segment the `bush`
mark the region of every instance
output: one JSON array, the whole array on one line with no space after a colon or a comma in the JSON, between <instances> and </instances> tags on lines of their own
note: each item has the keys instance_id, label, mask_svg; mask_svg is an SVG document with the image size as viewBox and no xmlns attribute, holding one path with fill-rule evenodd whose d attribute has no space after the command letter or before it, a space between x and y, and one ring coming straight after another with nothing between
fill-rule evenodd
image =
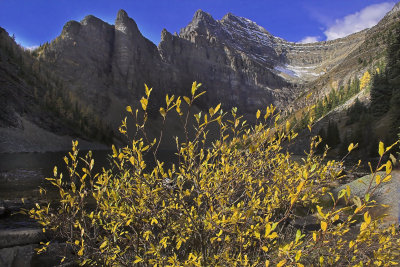
<instances>
[{"instance_id":1,"label":"bush","mask_svg":"<svg viewBox=\"0 0 400 267\"><path fill-rule=\"evenodd\" d=\"M77 142L73 142L72 152L64 159L69 168L67 177L54 171L54 178L47 179L60 191L60 200L57 205L37 206L27 212L42 225L44 230L51 230L57 238L65 240L76 253L76 259L83 265L148 266L246 266L291 265L295 266L314 265L378 265L398 263L399 234L394 225L388 228L380 227L380 220L371 217L367 209L376 204L369 198L376 188L371 185L364 199L352 197L349 188L340 192L338 196L330 195L331 201L321 200L335 181L341 178L342 162L325 161L325 154L316 157L314 151L320 140L312 139L309 152L302 161L295 160L283 146L297 137L288 124L278 125L279 114L275 114L273 106L268 107L265 112L257 111L257 123L253 126L247 125L234 109L229 113L221 110L220 105L210 109L206 114L195 114L195 134L191 137L189 126L189 116L194 100L204 93L198 93L199 84L193 83L190 97L166 97L166 106L159 109L166 124L168 113L175 112L179 113L185 134L185 140L176 140L178 163L166 168L164 163L157 160L157 150L162 138L162 130L159 138L149 142L146 131L147 109L151 89L146 88L146 95L141 99L142 111L127 107L127 111L136 119L136 136L128 146L118 149L113 146L112 167L96 174L92 173L94 162L90 153L79 159ZM298 217L315 214L317 227L313 232L295 224ZM220 133L209 148L205 146L210 125L217 125ZM385 177L375 176L379 184L390 179L391 165L388 161ZM156 163L154 167L147 166L143 156L149 153L153 154ZM126 118L119 131L127 136ZM187 105L187 113L182 112L182 98ZM380 151L381 158L386 151L381 142ZM40 251L47 250L45 245Z\"/></svg>"}]
</instances>

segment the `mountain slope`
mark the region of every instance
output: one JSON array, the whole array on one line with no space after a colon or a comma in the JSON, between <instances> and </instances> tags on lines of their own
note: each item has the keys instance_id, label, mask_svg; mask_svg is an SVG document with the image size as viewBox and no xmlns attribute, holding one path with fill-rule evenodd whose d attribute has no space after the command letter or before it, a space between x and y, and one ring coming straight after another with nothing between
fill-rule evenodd
<instances>
[{"instance_id":1,"label":"mountain slope","mask_svg":"<svg viewBox=\"0 0 400 267\"><path fill-rule=\"evenodd\" d=\"M288 112L299 110L321 99L333 89L337 89L355 76L360 77L365 71L384 58L385 45L385 36L399 17L399 3L377 26L337 40L307 44L292 43L272 35L266 29L247 19L229 13L220 20L216 20L209 14L200 10L195 13L191 22L177 34L172 34L163 29L160 45L156 46L141 34L135 22L122 9L118 13L113 26L93 16L87 16L81 22L73 21L66 23L59 37L34 51L32 61L41 67L39 72L46 71L58 80L66 94L72 94L77 106L86 108L101 118L109 127L116 129L124 115L125 105L138 105L138 100L143 94L144 83L154 88L150 110L155 122L158 113L157 106L163 103L165 93L187 95L191 84L195 80L203 83L203 89L207 90L207 94L198 103L200 109L222 102L225 110L235 106L244 114L253 114L256 110L272 104ZM312 98L306 98L307 92L313 92ZM154 123L155 129L159 123Z\"/></svg>"},{"instance_id":2,"label":"mountain slope","mask_svg":"<svg viewBox=\"0 0 400 267\"><path fill-rule=\"evenodd\" d=\"M44 100L48 96L50 100L49 92L56 93L52 89L55 85L54 80L50 78L43 72L38 73L36 70L40 67L31 56L29 52L25 51L16 44L4 29L0 28L0 152L41 151L70 150L71 144L71 139L79 136L85 138L89 138L87 134L74 124L71 124L68 118L63 114L58 113L57 108L64 104L64 100L60 98L58 102L53 105L47 105ZM105 148L105 146L85 141L81 139L82 148Z\"/></svg>"}]
</instances>

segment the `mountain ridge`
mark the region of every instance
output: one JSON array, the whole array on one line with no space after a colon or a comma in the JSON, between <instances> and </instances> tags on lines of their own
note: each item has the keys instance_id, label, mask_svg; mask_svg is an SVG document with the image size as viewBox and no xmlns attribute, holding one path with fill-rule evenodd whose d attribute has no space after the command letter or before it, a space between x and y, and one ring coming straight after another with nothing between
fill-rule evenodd
<instances>
[{"instance_id":1,"label":"mountain ridge","mask_svg":"<svg viewBox=\"0 0 400 267\"><path fill-rule=\"evenodd\" d=\"M258 109L273 104L281 110L289 110L298 109L309 104L310 100L303 99L304 94L312 89L319 90L315 97L326 94L332 88L344 84L352 77L359 75L373 63L370 62L361 69L351 69L345 66L359 57L364 60L362 49L366 49L370 36L387 28L399 17L400 6L398 4L375 26L339 39L306 44L294 43L272 35L264 28L251 20L228 13L219 20L215 20L210 14L201 10L196 11L191 22L180 30L179 34L172 34L164 29L161 33L161 41L157 46L142 35L135 21L123 10L118 11L114 26L92 15L87 16L79 22L68 21L57 38L32 52L35 61L56 76L63 85L63 90L81 96L77 99L79 106L90 108L112 128L116 129L123 118L126 105L136 105L143 94L143 84L145 83L154 88L150 110L155 119L158 113L156 107L163 103L165 93L187 95L191 84L194 80L202 82L207 94L197 103L200 109L220 103L227 109L236 106L243 114L253 114ZM375 46L373 52L380 56L384 53L384 47ZM338 75L343 65L346 73Z\"/></svg>"}]
</instances>

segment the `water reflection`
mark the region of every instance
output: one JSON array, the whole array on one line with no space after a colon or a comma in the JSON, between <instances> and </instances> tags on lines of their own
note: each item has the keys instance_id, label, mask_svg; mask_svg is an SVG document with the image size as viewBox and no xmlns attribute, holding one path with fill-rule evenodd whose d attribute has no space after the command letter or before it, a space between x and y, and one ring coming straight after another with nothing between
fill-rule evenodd
<instances>
[{"instance_id":1,"label":"water reflection","mask_svg":"<svg viewBox=\"0 0 400 267\"><path fill-rule=\"evenodd\" d=\"M36 199L40 197L39 190L39 186L47 189L53 192L55 188L49 184L50 183L43 178L48 177L53 177L53 170L54 166L58 167L59 172L67 173L66 166L63 158L67 155L69 151L63 151L59 152L31 153L0 153L0 201L13 199L30 198ZM93 156L95 163L93 172L99 172L103 167L110 168L110 156L111 151L107 150L98 150L93 152ZM166 162L166 166L170 166L172 162L176 162L174 154L174 151L159 151L158 156L159 160ZM153 156L149 154L145 158L149 167L154 166ZM84 157L88 151L80 151L78 156Z\"/></svg>"}]
</instances>

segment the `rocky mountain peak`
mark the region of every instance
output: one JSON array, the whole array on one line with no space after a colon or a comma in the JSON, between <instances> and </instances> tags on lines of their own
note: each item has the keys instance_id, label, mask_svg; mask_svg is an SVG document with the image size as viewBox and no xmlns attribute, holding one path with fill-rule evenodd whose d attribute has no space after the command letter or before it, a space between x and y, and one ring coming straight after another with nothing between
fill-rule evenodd
<instances>
[{"instance_id":1,"label":"rocky mountain peak","mask_svg":"<svg viewBox=\"0 0 400 267\"><path fill-rule=\"evenodd\" d=\"M135 21L129 17L127 13L123 10L122 9L118 11L117 16L115 22L115 29L125 34L140 33L137 25Z\"/></svg>"},{"instance_id":2,"label":"rocky mountain peak","mask_svg":"<svg viewBox=\"0 0 400 267\"><path fill-rule=\"evenodd\" d=\"M122 9L120 9L117 14L117 15L116 19L119 20L129 19L128 15L126 11Z\"/></svg>"},{"instance_id":3,"label":"rocky mountain peak","mask_svg":"<svg viewBox=\"0 0 400 267\"><path fill-rule=\"evenodd\" d=\"M271 38L272 36L267 30L253 21L249 20L249 19L234 15L235 14L229 13L228 12L220 21L220 23L231 28L235 28L243 30L250 34L260 34L265 35Z\"/></svg>"},{"instance_id":4,"label":"rocky mountain peak","mask_svg":"<svg viewBox=\"0 0 400 267\"><path fill-rule=\"evenodd\" d=\"M203 20L203 21L210 22L215 22L214 18L208 13L203 11L200 9L196 11L193 17L192 22L195 22Z\"/></svg>"},{"instance_id":5,"label":"rocky mountain peak","mask_svg":"<svg viewBox=\"0 0 400 267\"><path fill-rule=\"evenodd\" d=\"M216 27L218 27L218 23L217 22L210 14L203 11L199 9L195 13L191 22L184 28L180 30L179 36L180 36L186 39L193 41L193 33L196 33L196 35L209 35L209 32Z\"/></svg>"},{"instance_id":6,"label":"rocky mountain peak","mask_svg":"<svg viewBox=\"0 0 400 267\"><path fill-rule=\"evenodd\" d=\"M81 25L79 22L75 21L68 21L64 26L62 31L61 36L65 37L69 37L77 35L79 32Z\"/></svg>"},{"instance_id":7,"label":"rocky mountain peak","mask_svg":"<svg viewBox=\"0 0 400 267\"><path fill-rule=\"evenodd\" d=\"M164 28L161 33L161 42L164 41L166 41L172 39L172 34L169 32Z\"/></svg>"},{"instance_id":8,"label":"rocky mountain peak","mask_svg":"<svg viewBox=\"0 0 400 267\"><path fill-rule=\"evenodd\" d=\"M400 11L400 2L396 3L392 9L387 15L391 15L395 13Z\"/></svg>"},{"instance_id":9,"label":"rocky mountain peak","mask_svg":"<svg viewBox=\"0 0 400 267\"><path fill-rule=\"evenodd\" d=\"M105 22L98 18L92 15L90 15L86 16L81 22L80 21L81 25L101 25L105 24Z\"/></svg>"}]
</instances>

